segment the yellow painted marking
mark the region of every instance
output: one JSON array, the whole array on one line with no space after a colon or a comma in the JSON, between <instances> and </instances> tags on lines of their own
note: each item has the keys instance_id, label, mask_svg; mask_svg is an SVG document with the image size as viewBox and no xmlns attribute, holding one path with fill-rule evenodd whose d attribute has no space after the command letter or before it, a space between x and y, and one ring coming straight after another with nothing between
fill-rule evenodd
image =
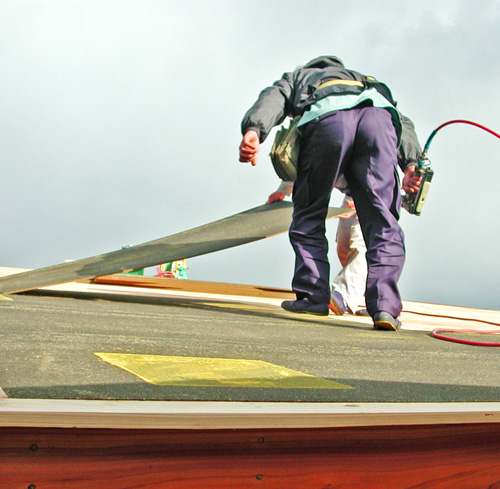
<instances>
[{"instance_id":1,"label":"yellow painted marking","mask_svg":"<svg viewBox=\"0 0 500 489\"><path fill-rule=\"evenodd\" d=\"M187 386L199 386L279 388L349 389L352 387L262 361L255 360L208 358L109 353L94 353L102 360L114 366L121 368L154 385Z\"/></svg>"},{"instance_id":2,"label":"yellow painted marking","mask_svg":"<svg viewBox=\"0 0 500 489\"><path fill-rule=\"evenodd\" d=\"M14 300L1 294L0 295L0 300L3 301L12 301Z\"/></svg>"}]
</instances>

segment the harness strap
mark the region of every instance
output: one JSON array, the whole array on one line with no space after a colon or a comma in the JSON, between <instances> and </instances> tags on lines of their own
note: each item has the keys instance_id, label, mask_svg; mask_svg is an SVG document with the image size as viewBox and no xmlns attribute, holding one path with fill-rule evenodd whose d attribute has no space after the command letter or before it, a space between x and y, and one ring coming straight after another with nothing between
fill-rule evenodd
<instances>
[{"instance_id":1,"label":"harness strap","mask_svg":"<svg viewBox=\"0 0 500 489\"><path fill-rule=\"evenodd\" d=\"M326 87L334 85L343 85L356 86L363 87L364 85L362 82L354 80L333 79L325 82L318 86L316 90L319 90Z\"/></svg>"}]
</instances>

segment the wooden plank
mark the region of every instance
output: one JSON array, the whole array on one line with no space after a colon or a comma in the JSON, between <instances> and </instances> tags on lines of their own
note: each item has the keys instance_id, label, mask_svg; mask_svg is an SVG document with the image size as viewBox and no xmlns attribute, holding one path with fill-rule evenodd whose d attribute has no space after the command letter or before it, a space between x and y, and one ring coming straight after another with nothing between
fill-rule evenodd
<instances>
[{"instance_id":1,"label":"wooden plank","mask_svg":"<svg viewBox=\"0 0 500 489\"><path fill-rule=\"evenodd\" d=\"M46 286L53 285L138 269L210 253L267 238L287 231L291 222L292 206L291 202L277 202L269 205L263 205L223 219L176 234L145 243L108 253L0 278L0 293L6 294L30 290ZM335 217L345 213L347 209L329 208L328 217Z\"/></svg>"},{"instance_id":2,"label":"wooden plank","mask_svg":"<svg viewBox=\"0 0 500 489\"><path fill-rule=\"evenodd\" d=\"M500 403L365 403L351 404L329 403L219 402L200 402L178 401L168 402L144 401L64 400L50 399L11 399L0 399L0 427L55 427L134 429L250 429L258 428L283 429L370 426L481 423L489 424L500 423Z\"/></svg>"},{"instance_id":3,"label":"wooden plank","mask_svg":"<svg viewBox=\"0 0 500 489\"><path fill-rule=\"evenodd\" d=\"M112 285L122 285L136 287L153 288L181 292L238 296L284 299L295 298L295 294L290 289L286 289L260 286L235 284L176 279L120 274L102 276L96 277L89 282L94 283Z\"/></svg>"},{"instance_id":4,"label":"wooden plank","mask_svg":"<svg viewBox=\"0 0 500 489\"><path fill-rule=\"evenodd\" d=\"M112 489L167 488L171 489L202 488L233 489L262 487L267 489L352 488L389 489L422 488L445 489L500 488L500 426L493 424L412 426L275 430L266 429L209 431L151 430L44 429L0 428L0 488L17 488L57 489L70 487L74 489L101 488Z\"/></svg>"}]
</instances>

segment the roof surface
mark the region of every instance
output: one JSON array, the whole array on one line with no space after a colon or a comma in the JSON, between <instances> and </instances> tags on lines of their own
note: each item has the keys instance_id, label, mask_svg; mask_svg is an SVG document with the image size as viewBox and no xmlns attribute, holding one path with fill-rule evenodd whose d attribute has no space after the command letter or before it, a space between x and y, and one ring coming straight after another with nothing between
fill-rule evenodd
<instances>
[{"instance_id":1,"label":"roof surface","mask_svg":"<svg viewBox=\"0 0 500 489\"><path fill-rule=\"evenodd\" d=\"M290 290L262 287L137 277L122 274L101 278L99 283L74 283L40 289L32 293L11 295L0 303L2 321L0 352L0 387L8 398L66 399L120 399L224 401L339 402L495 402L500 401L498 355L496 348L442 341L429 333L437 327L499 331L500 312L451 306L404 302L403 327L399 332L374 331L370 319L351 315L320 318L288 313L280 308L281 301L291 296ZM454 337L495 342L496 335L462 335L454 332ZM8 268L1 273L13 273Z\"/></svg>"}]
</instances>

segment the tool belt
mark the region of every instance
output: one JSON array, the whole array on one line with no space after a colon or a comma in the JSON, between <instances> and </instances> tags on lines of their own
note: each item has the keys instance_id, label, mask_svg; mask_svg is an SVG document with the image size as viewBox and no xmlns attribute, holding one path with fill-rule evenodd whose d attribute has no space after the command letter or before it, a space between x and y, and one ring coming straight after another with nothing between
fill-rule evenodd
<instances>
[{"instance_id":1,"label":"tool belt","mask_svg":"<svg viewBox=\"0 0 500 489\"><path fill-rule=\"evenodd\" d=\"M277 132L270 153L271 160L274 168L278 176L285 181L296 181L297 177L297 170L300 148L300 134L297 125L302 116L296 116L290 123L288 128L282 127Z\"/></svg>"}]
</instances>

